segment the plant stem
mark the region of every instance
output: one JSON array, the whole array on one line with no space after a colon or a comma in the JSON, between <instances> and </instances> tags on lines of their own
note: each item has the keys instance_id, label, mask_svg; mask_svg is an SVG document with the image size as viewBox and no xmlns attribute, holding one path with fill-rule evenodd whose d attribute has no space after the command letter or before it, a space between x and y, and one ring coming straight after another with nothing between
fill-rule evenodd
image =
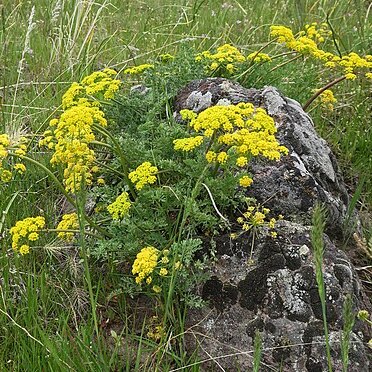
<instances>
[{"instance_id":1,"label":"plant stem","mask_svg":"<svg viewBox=\"0 0 372 372\"><path fill-rule=\"evenodd\" d=\"M306 110L313 101L321 94L326 90L337 84L342 81L346 79L346 78L347 77L344 76L340 77L327 84L317 91L302 107L305 112Z\"/></svg>"},{"instance_id":2,"label":"plant stem","mask_svg":"<svg viewBox=\"0 0 372 372\"><path fill-rule=\"evenodd\" d=\"M287 64L288 64L302 57L303 55L301 54L299 54L289 60L282 63L274 67L269 71L272 72L286 65Z\"/></svg>"}]
</instances>

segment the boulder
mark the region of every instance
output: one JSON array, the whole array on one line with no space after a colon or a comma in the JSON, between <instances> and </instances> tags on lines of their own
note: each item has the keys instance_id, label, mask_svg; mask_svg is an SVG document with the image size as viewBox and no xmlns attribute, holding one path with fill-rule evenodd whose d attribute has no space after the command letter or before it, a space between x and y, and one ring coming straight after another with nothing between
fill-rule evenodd
<instances>
[{"instance_id":1,"label":"boulder","mask_svg":"<svg viewBox=\"0 0 372 372\"><path fill-rule=\"evenodd\" d=\"M325 141L317 135L312 121L297 102L281 95L275 87L266 87L261 90L244 88L238 84L222 78L210 78L192 82L179 92L174 101L175 117L180 120L179 110L187 108L199 112L213 105L236 104L240 102L252 102L255 106L265 108L274 119L278 130L277 139L289 149L289 154L276 161L257 159L249 165L254 181L246 195L252 197L272 211L274 215L284 214L284 219L276 224L277 237L273 238L264 228L255 238L253 246L253 261L249 260L252 248L252 237L246 234L232 240L229 234L216 237L213 243L217 257L209 271L211 277L200 287L200 293L209 305L204 308L189 311L187 322L187 348L191 351L198 350L202 370L246 371L252 367L254 335L258 331L262 334L263 348L261 371L326 371L327 367L321 307L315 276L314 258L310 237L312 215L315 204L319 202L326 206L328 219L324 236L325 246L323 273L326 287L327 313L333 366L335 371L342 371L340 336L343 325L343 305L346 294L351 294L355 313L362 309L371 310L371 305L351 261L342 249L345 238L345 221L348 217L348 205L349 197L334 155ZM366 324L356 320L351 337L349 371L369 371L369 351L366 345L372 333Z\"/></svg>"}]
</instances>

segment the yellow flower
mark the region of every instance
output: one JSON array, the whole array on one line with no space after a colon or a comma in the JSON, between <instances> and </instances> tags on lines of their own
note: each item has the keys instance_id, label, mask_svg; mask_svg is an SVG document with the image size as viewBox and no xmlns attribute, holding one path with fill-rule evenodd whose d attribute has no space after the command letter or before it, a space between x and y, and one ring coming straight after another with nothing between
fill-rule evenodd
<instances>
[{"instance_id":1,"label":"yellow flower","mask_svg":"<svg viewBox=\"0 0 372 372\"><path fill-rule=\"evenodd\" d=\"M236 165L240 167L243 167L247 165L248 161L249 160L245 157L238 157L238 159L236 161Z\"/></svg>"},{"instance_id":2,"label":"yellow flower","mask_svg":"<svg viewBox=\"0 0 372 372\"><path fill-rule=\"evenodd\" d=\"M170 263L169 262L169 261L168 257L164 257L161 259L161 263L164 264Z\"/></svg>"},{"instance_id":3,"label":"yellow flower","mask_svg":"<svg viewBox=\"0 0 372 372\"><path fill-rule=\"evenodd\" d=\"M168 270L165 268L161 268L159 272L159 275L162 276L166 276L168 274Z\"/></svg>"},{"instance_id":4,"label":"yellow flower","mask_svg":"<svg viewBox=\"0 0 372 372\"><path fill-rule=\"evenodd\" d=\"M173 141L174 147L175 150L190 151L201 145L203 141L203 136L197 136L195 137L185 138L181 139L177 139Z\"/></svg>"},{"instance_id":5,"label":"yellow flower","mask_svg":"<svg viewBox=\"0 0 372 372\"><path fill-rule=\"evenodd\" d=\"M191 110L185 109L184 109L180 111L181 118L184 120L192 120L196 118L197 116L197 114Z\"/></svg>"},{"instance_id":6,"label":"yellow flower","mask_svg":"<svg viewBox=\"0 0 372 372\"><path fill-rule=\"evenodd\" d=\"M0 134L0 146L7 147L10 145L10 140L8 135L6 134Z\"/></svg>"},{"instance_id":7,"label":"yellow flower","mask_svg":"<svg viewBox=\"0 0 372 372\"><path fill-rule=\"evenodd\" d=\"M236 66L246 60L240 51L235 47L229 44L225 44L217 48L216 53L212 53L209 51L204 51L200 54L198 54L195 58L196 61L205 61L209 63L207 66L207 71L212 72L216 71L217 69L221 70L222 74L226 74L229 75L235 72Z\"/></svg>"},{"instance_id":8,"label":"yellow flower","mask_svg":"<svg viewBox=\"0 0 372 372\"><path fill-rule=\"evenodd\" d=\"M366 310L360 310L357 314L358 319L359 319L363 321L365 321L369 319L369 315L370 316L368 311Z\"/></svg>"},{"instance_id":9,"label":"yellow flower","mask_svg":"<svg viewBox=\"0 0 372 372\"><path fill-rule=\"evenodd\" d=\"M351 73L347 73L345 76L346 79L349 80L355 80L357 76L355 75L357 74Z\"/></svg>"},{"instance_id":10,"label":"yellow flower","mask_svg":"<svg viewBox=\"0 0 372 372\"><path fill-rule=\"evenodd\" d=\"M140 64L142 65L135 66L131 68L128 68L124 70L124 74L126 74L137 75L142 73L149 69L155 68L153 64Z\"/></svg>"},{"instance_id":11,"label":"yellow flower","mask_svg":"<svg viewBox=\"0 0 372 372\"><path fill-rule=\"evenodd\" d=\"M70 229L74 230L79 228L79 224L78 217L76 213L72 213L68 214L63 214L62 219L57 226L56 230L70 230ZM72 242L74 239L74 233L72 232L68 232L62 231L58 233L58 237L68 242Z\"/></svg>"},{"instance_id":12,"label":"yellow flower","mask_svg":"<svg viewBox=\"0 0 372 372\"><path fill-rule=\"evenodd\" d=\"M254 215L252 219L252 224L256 226L257 225L262 225L264 222L265 216L266 215L262 213L257 211Z\"/></svg>"},{"instance_id":13,"label":"yellow flower","mask_svg":"<svg viewBox=\"0 0 372 372\"><path fill-rule=\"evenodd\" d=\"M133 264L132 269L132 274L137 275L136 282L139 284L147 277L152 273L157 265L157 263L159 252L157 249L151 246L149 246L142 249L137 255L136 259Z\"/></svg>"},{"instance_id":14,"label":"yellow flower","mask_svg":"<svg viewBox=\"0 0 372 372\"><path fill-rule=\"evenodd\" d=\"M164 54L161 54L159 57L160 61L164 63L169 62L174 60L175 58L174 56L168 53Z\"/></svg>"},{"instance_id":15,"label":"yellow flower","mask_svg":"<svg viewBox=\"0 0 372 372\"><path fill-rule=\"evenodd\" d=\"M240 186L244 187L248 187L252 184L253 180L253 179L248 176L242 176L244 177L240 178L239 182Z\"/></svg>"},{"instance_id":16,"label":"yellow flower","mask_svg":"<svg viewBox=\"0 0 372 372\"><path fill-rule=\"evenodd\" d=\"M129 179L130 179L132 183L134 183L137 190L141 190L145 185L155 183L157 179L156 174L158 172L158 168L156 166L152 166L150 162L145 162L136 168L136 170L129 173Z\"/></svg>"},{"instance_id":17,"label":"yellow flower","mask_svg":"<svg viewBox=\"0 0 372 372\"><path fill-rule=\"evenodd\" d=\"M323 63L325 67L332 68L341 67L347 79L354 80L356 77L356 69L371 68L372 64L368 55L364 57L359 56L357 53L352 52L347 55L340 57L329 52L326 52L318 48L317 44L325 41L325 38L332 34L330 30L322 24L320 28L318 24L314 22L310 25L305 25L305 31L299 32L298 36L294 37L293 33L289 28L282 26L271 26L270 35L278 39L278 42L283 43L289 49L295 51L304 55L308 55L318 60Z\"/></svg>"},{"instance_id":18,"label":"yellow flower","mask_svg":"<svg viewBox=\"0 0 372 372\"><path fill-rule=\"evenodd\" d=\"M31 232L28 236L28 240L32 241L36 241L39 237L39 234L36 232Z\"/></svg>"},{"instance_id":19,"label":"yellow flower","mask_svg":"<svg viewBox=\"0 0 372 372\"><path fill-rule=\"evenodd\" d=\"M222 164L226 163L228 156L226 152L220 152L217 156L217 163L218 161L221 165Z\"/></svg>"},{"instance_id":20,"label":"yellow flower","mask_svg":"<svg viewBox=\"0 0 372 372\"><path fill-rule=\"evenodd\" d=\"M80 83L74 82L62 97L62 107L64 111L59 119L52 119L50 122L50 129L44 132L43 138L40 139L39 146L45 146L55 151L50 161L54 165L62 165L64 168L64 183L66 191L70 192L74 192L80 189L82 185L92 185L92 173L99 169L94 164L96 159L95 153L90 147L91 143L95 140L95 135L93 132L93 126L107 126L107 122L101 109L99 101L93 97L97 96L101 99L112 99L121 84L120 80L115 79L117 73L111 69L105 69L102 71L97 71L86 77ZM19 152L27 149L20 146Z\"/></svg>"},{"instance_id":21,"label":"yellow flower","mask_svg":"<svg viewBox=\"0 0 372 372\"><path fill-rule=\"evenodd\" d=\"M275 227L276 219L275 218L271 218L269 222L269 226L270 228L274 228Z\"/></svg>"},{"instance_id":22,"label":"yellow flower","mask_svg":"<svg viewBox=\"0 0 372 372\"><path fill-rule=\"evenodd\" d=\"M244 223L244 219L242 217L238 217L237 220L237 221L239 224L243 224Z\"/></svg>"},{"instance_id":23,"label":"yellow flower","mask_svg":"<svg viewBox=\"0 0 372 372\"><path fill-rule=\"evenodd\" d=\"M12 173L8 170L7 170L0 168L0 180L5 183L7 183L11 181L12 177Z\"/></svg>"},{"instance_id":24,"label":"yellow flower","mask_svg":"<svg viewBox=\"0 0 372 372\"><path fill-rule=\"evenodd\" d=\"M19 253L22 255L28 254L30 249L30 246L25 244L23 245L19 248Z\"/></svg>"},{"instance_id":25,"label":"yellow flower","mask_svg":"<svg viewBox=\"0 0 372 372\"><path fill-rule=\"evenodd\" d=\"M334 107L333 104L337 102L337 99L335 98L333 93L332 90L328 89L321 93L319 97L321 102L322 106L331 111L333 111Z\"/></svg>"},{"instance_id":26,"label":"yellow flower","mask_svg":"<svg viewBox=\"0 0 372 372\"><path fill-rule=\"evenodd\" d=\"M24 164L20 163L16 163L14 166L14 169L18 171L21 175L22 174L26 171L26 168Z\"/></svg>"},{"instance_id":27,"label":"yellow flower","mask_svg":"<svg viewBox=\"0 0 372 372\"><path fill-rule=\"evenodd\" d=\"M30 248L28 244L25 244L29 241L35 241L39 238L39 234L37 232L45 226L45 221L44 217L39 216L35 217L28 217L22 220L16 222L16 224L10 229L10 233L12 237L12 247L15 251L19 251L23 255L28 253Z\"/></svg>"},{"instance_id":28,"label":"yellow flower","mask_svg":"<svg viewBox=\"0 0 372 372\"><path fill-rule=\"evenodd\" d=\"M269 62L273 60L271 58L268 54L264 53L260 53L254 52L250 54L247 57L248 60L251 60L256 63L265 62Z\"/></svg>"},{"instance_id":29,"label":"yellow flower","mask_svg":"<svg viewBox=\"0 0 372 372\"><path fill-rule=\"evenodd\" d=\"M217 156L215 152L211 151L208 151L205 156L208 163L211 163L215 161Z\"/></svg>"},{"instance_id":30,"label":"yellow flower","mask_svg":"<svg viewBox=\"0 0 372 372\"><path fill-rule=\"evenodd\" d=\"M85 88L85 93L90 96L97 95L99 93L103 93L104 99L109 100L115 97L113 96L119 88L121 84L121 80L113 79L117 76L117 72L111 69L107 68L102 71L97 71L86 77L81 81L81 85Z\"/></svg>"},{"instance_id":31,"label":"yellow flower","mask_svg":"<svg viewBox=\"0 0 372 372\"><path fill-rule=\"evenodd\" d=\"M111 215L114 220L116 220L124 218L129 212L130 206L131 208L131 203L129 199L129 196L127 192L124 192L118 196L114 202L110 204L107 208L108 211Z\"/></svg>"},{"instance_id":32,"label":"yellow flower","mask_svg":"<svg viewBox=\"0 0 372 372\"><path fill-rule=\"evenodd\" d=\"M102 179L101 177L97 179L97 184L100 185L105 185L105 181L103 177Z\"/></svg>"}]
</instances>

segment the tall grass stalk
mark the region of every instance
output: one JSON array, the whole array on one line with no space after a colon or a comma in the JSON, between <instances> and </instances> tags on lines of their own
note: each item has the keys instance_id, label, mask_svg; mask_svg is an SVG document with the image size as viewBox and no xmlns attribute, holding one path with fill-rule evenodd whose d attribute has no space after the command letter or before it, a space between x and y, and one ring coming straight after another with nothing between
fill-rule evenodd
<instances>
[{"instance_id":1,"label":"tall grass stalk","mask_svg":"<svg viewBox=\"0 0 372 372\"><path fill-rule=\"evenodd\" d=\"M323 236L324 232L325 224L325 213L324 208L317 204L314 209L312 220L311 239L313 250L313 254L315 263L316 275L316 279L318 287L318 291L321 303L323 320L323 324L325 340L328 369L329 372L332 372L332 366L329 336L327 320L326 299L326 292L323 273L323 266L324 244Z\"/></svg>"},{"instance_id":2,"label":"tall grass stalk","mask_svg":"<svg viewBox=\"0 0 372 372\"><path fill-rule=\"evenodd\" d=\"M16 103L18 88L19 83L24 69L24 65L26 61L25 58L27 53L32 53L30 45L31 33L35 27L34 17L35 15L35 6L33 6L30 13L28 21L28 25L25 36L23 49L22 51L21 58L18 63L17 74L18 72L13 99L10 120L11 125L11 129L14 130L13 125L14 125L13 121L14 117L14 108Z\"/></svg>"},{"instance_id":3,"label":"tall grass stalk","mask_svg":"<svg viewBox=\"0 0 372 372\"><path fill-rule=\"evenodd\" d=\"M353 302L350 294L348 294L344 300L343 311L343 320L344 324L341 336L341 353L343 369L342 370L343 372L347 372L348 368L349 358L350 336L354 325L355 319L355 315L353 311Z\"/></svg>"}]
</instances>

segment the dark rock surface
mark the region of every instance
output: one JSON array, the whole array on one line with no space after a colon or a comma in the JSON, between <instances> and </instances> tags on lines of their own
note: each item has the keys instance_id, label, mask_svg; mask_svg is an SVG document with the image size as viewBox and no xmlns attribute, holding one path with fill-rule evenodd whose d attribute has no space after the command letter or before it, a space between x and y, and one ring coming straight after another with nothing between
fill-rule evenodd
<instances>
[{"instance_id":1,"label":"dark rock surface","mask_svg":"<svg viewBox=\"0 0 372 372\"><path fill-rule=\"evenodd\" d=\"M252 367L253 341L256 330L261 332L263 340L262 371L327 371L321 306L316 283L310 235L311 215L316 202L322 202L329 210L325 236L324 273L327 302L327 312L334 371L341 371L340 334L343 325L342 314L343 302L347 293L352 296L355 312L361 309L370 309L370 303L364 292L354 268L346 254L340 249L345 230L344 226L349 198L334 156L326 142L318 136L310 118L296 101L284 97L272 86L260 90L248 89L225 79L213 78L192 82L179 93L174 103L176 117L181 109L187 108L199 112L213 105L246 102L265 108L274 119L278 128L277 139L289 149L289 154L277 162L258 160L249 165L254 181L246 194L272 210L273 216L282 214L286 217L275 226L278 234L276 240L264 231L259 232L254 244L253 263L249 262L252 244L249 236L245 234L233 241L228 235L216 238L217 261L210 270L211 277L201 288L202 297L209 302L209 307L191 311L187 322L189 327L187 347L191 350L198 348L201 359L206 361L201 365L204 371L224 370L229 371L248 370ZM365 344L371 336L370 331L364 323L356 320L351 339L349 371L369 371L369 352Z\"/></svg>"}]
</instances>

